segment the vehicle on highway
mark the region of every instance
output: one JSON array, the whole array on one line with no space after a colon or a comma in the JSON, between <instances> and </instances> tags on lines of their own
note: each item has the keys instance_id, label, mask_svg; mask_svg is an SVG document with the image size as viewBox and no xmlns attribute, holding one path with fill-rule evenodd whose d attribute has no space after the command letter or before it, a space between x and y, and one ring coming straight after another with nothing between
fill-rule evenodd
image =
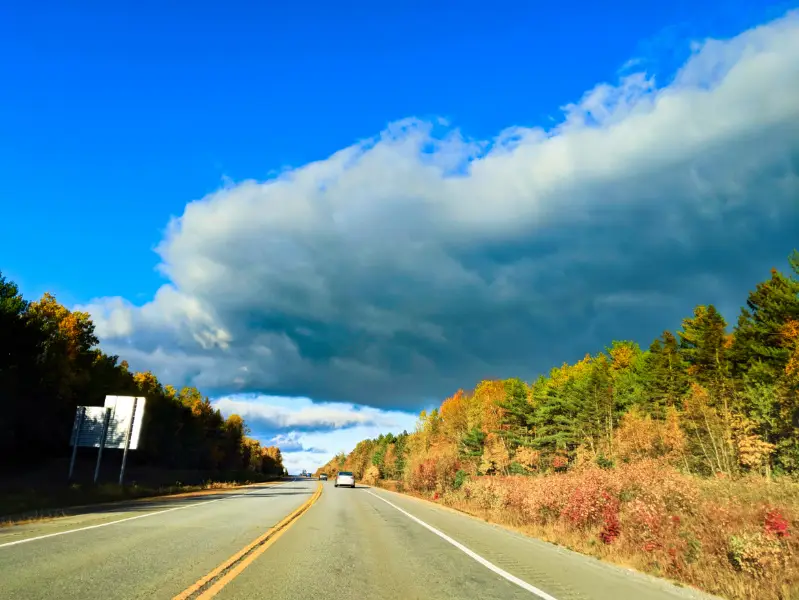
<instances>
[{"instance_id":1,"label":"vehicle on highway","mask_svg":"<svg viewBox=\"0 0 799 600\"><path fill-rule=\"evenodd\" d=\"M325 474L321 474L319 478L320 480L324 481L328 480L328 476Z\"/></svg>"},{"instance_id":2,"label":"vehicle on highway","mask_svg":"<svg viewBox=\"0 0 799 600\"><path fill-rule=\"evenodd\" d=\"M355 488L355 480L353 472L338 472L335 483L335 487L344 486Z\"/></svg>"}]
</instances>

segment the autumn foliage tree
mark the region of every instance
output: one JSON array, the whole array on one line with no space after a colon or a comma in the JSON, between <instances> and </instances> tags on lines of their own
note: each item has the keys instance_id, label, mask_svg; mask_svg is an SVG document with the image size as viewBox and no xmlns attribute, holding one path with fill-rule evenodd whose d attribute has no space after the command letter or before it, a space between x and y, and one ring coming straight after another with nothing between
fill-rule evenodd
<instances>
[{"instance_id":1,"label":"autumn foliage tree","mask_svg":"<svg viewBox=\"0 0 799 600\"><path fill-rule=\"evenodd\" d=\"M66 456L76 405L102 405L106 395L138 395L147 397L140 449L131 457L132 463L216 472L248 470L271 474L283 474L282 458L278 448L262 448L258 441L248 438L248 429L239 415L230 415L226 420L196 388L186 387L178 391L173 386L163 386L152 372L131 372L127 363L100 351L92 322L88 313L67 310L49 293L36 302L24 301L17 286L0 275L0 430L0 453L15 460L2 462L4 468L29 466Z\"/></svg>"},{"instance_id":2,"label":"autumn foliage tree","mask_svg":"<svg viewBox=\"0 0 799 600\"><path fill-rule=\"evenodd\" d=\"M773 270L770 279L756 286L732 331L714 305L699 305L676 332L666 331L644 351L634 342L614 341L608 348L572 364L564 364L528 383L518 379L480 381L473 391L460 390L442 402L440 408L421 413L415 432L401 439L382 437L361 442L343 462L360 477L371 463L379 467L380 477L438 486L440 492L455 485L456 477L485 475L530 474L563 471L587 462L605 467L642 460L658 460L697 475L722 474L733 477L747 473L798 472L799 464L799 252L790 256L791 276Z\"/></svg>"}]
</instances>

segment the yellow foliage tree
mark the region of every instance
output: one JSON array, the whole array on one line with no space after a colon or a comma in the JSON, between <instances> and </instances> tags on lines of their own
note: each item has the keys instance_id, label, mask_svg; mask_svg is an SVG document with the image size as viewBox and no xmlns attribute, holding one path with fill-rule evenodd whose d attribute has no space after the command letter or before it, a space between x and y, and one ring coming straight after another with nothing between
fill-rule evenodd
<instances>
[{"instance_id":1,"label":"yellow foliage tree","mask_svg":"<svg viewBox=\"0 0 799 600\"><path fill-rule=\"evenodd\" d=\"M480 467L480 471L487 474L507 474L510 463L509 453L507 447L502 438L493 433L489 433L486 438L485 446Z\"/></svg>"},{"instance_id":2,"label":"yellow foliage tree","mask_svg":"<svg viewBox=\"0 0 799 600\"><path fill-rule=\"evenodd\" d=\"M394 479L396 476L396 466L397 460L396 445L392 443L387 445L383 461L383 477L387 479Z\"/></svg>"},{"instance_id":3,"label":"yellow foliage tree","mask_svg":"<svg viewBox=\"0 0 799 600\"><path fill-rule=\"evenodd\" d=\"M631 344L627 343L623 343L616 346L611 349L610 352L613 370L616 371L622 370L630 367L635 359L635 351Z\"/></svg>"},{"instance_id":4,"label":"yellow foliage tree","mask_svg":"<svg viewBox=\"0 0 799 600\"><path fill-rule=\"evenodd\" d=\"M58 335L65 345L66 354L69 359L74 361L81 353L87 353L99 342L94 333L94 326L88 313L77 311L73 312L57 302L55 296L46 292L38 302L32 302L29 307L29 313L33 317L55 329Z\"/></svg>"},{"instance_id":5,"label":"yellow foliage tree","mask_svg":"<svg viewBox=\"0 0 799 600\"><path fill-rule=\"evenodd\" d=\"M145 396L162 393L162 388L160 383L154 374L150 371L145 372L137 372L133 374L133 379L138 388L143 392Z\"/></svg>"},{"instance_id":6,"label":"yellow foliage tree","mask_svg":"<svg viewBox=\"0 0 799 600\"><path fill-rule=\"evenodd\" d=\"M705 468L712 473L723 473L730 476L735 468L734 453L730 432L722 418L711 405L710 395L707 389L696 382L692 382L690 390L683 401L685 422L689 435L689 440L697 450L696 454L701 457L700 463L704 463Z\"/></svg>"},{"instance_id":7,"label":"yellow foliage tree","mask_svg":"<svg viewBox=\"0 0 799 600\"><path fill-rule=\"evenodd\" d=\"M686 435L680 423L680 415L678 411L675 407L671 406L666 408L666 416L665 421L662 426L662 437L663 443L666 449L666 456L672 464L685 464L686 440Z\"/></svg>"},{"instance_id":8,"label":"yellow foliage tree","mask_svg":"<svg viewBox=\"0 0 799 600\"><path fill-rule=\"evenodd\" d=\"M775 445L767 442L754 432L755 425L752 421L741 415L735 415L732 422L733 438L740 465L752 470L761 470L769 464L771 456L776 449Z\"/></svg>"},{"instance_id":9,"label":"yellow foliage tree","mask_svg":"<svg viewBox=\"0 0 799 600\"><path fill-rule=\"evenodd\" d=\"M614 450L617 457L627 462L637 459L654 456L656 452L656 446L661 437L658 426L649 415L642 414L638 407L633 407L630 411L624 414L614 436Z\"/></svg>"},{"instance_id":10,"label":"yellow foliage tree","mask_svg":"<svg viewBox=\"0 0 799 600\"><path fill-rule=\"evenodd\" d=\"M371 465L367 468L363 478L363 482L367 485L376 485L380 477L380 472L379 468L375 465Z\"/></svg>"},{"instance_id":11,"label":"yellow foliage tree","mask_svg":"<svg viewBox=\"0 0 799 600\"><path fill-rule=\"evenodd\" d=\"M479 410L481 414L481 424L483 432L487 434L500 430L502 426L503 409L498 405L505 400L505 386L503 381L499 380L488 380L480 382L476 388L474 394L474 402L479 406Z\"/></svg>"},{"instance_id":12,"label":"yellow foliage tree","mask_svg":"<svg viewBox=\"0 0 799 600\"><path fill-rule=\"evenodd\" d=\"M442 422L442 432L446 438L452 441L457 441L464 435L467 430L469 425L468 408L467 402L463 390L459 390L454 395L444 400L440 408L440 414Z\"/></svg>"},{"instance_id":13,"label":"yellow foliage tree","mask_svg":"<svg viewBox=\"0 0 799 600\"><path fill-rule=\"evenodd\" d=\"M523 446L516 450L513 460L529 471L534 471L539 468L541 456L540 451L534 449L529 447Z\"/></svg>"}]
</instances>

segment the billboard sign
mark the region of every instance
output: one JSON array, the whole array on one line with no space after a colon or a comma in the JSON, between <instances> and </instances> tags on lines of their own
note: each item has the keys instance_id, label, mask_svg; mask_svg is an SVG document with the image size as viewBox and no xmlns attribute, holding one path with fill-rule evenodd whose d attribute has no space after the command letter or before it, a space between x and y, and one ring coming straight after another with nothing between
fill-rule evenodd
<instances>
[{"instance_id":1,"label":"billboard sign","mask_svg":"<svg viewBox=\"0 0 799 600\"><path fill-rule=\"evenodd\" d=\"M106 408L111 408L111 416L109 420L104 448L124 449L127 434L132 421L129 449L133 450L137 449L141 434L145 402L145 397L107 396L104 406L92 406L78 407L75 418L75 422L69 446L74 446L76 431L80 427L78 446L99 448L101 444ZM77 423L81 418L81 408L84 408L82 423Z\"/></svg>"},{"instance_id":2,"label":"billboard sign","mask_svg":"<svg viewBox=\"0 0 799 600\"><path fill-rule=\"evenodd\" d=\"M145 397L110 396L106 396L104 408L112 407L112 414L109 429L105 443L106 447L124 449L126 437L132 420L132 428L130 432L129 449L133 450L137 449L141 433L145 403Z\"/></svg>"}]
</instances>

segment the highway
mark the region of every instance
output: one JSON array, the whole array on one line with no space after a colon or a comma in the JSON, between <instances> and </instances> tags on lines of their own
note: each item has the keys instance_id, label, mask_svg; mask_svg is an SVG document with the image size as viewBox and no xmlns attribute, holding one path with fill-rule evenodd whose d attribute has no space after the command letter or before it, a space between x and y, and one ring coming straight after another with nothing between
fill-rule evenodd
<instances>
[{"instance_id":1,"label":"highway","mask_svg":"<svg viewBox=\"0 0 799 600\"><path fill-rule=\"evenodd\" d=\"M0 529L0 598L109 600L218 598L223 599L267 598L293 600L317 597L336 599L524 599L669 600L711 597L589 558L413 498L362 485L354 489L334 488L332 482L297 480L274 485L262 485L202 497L167 499L97 508L72 516Z\"/></svg>"}]
</instances>

